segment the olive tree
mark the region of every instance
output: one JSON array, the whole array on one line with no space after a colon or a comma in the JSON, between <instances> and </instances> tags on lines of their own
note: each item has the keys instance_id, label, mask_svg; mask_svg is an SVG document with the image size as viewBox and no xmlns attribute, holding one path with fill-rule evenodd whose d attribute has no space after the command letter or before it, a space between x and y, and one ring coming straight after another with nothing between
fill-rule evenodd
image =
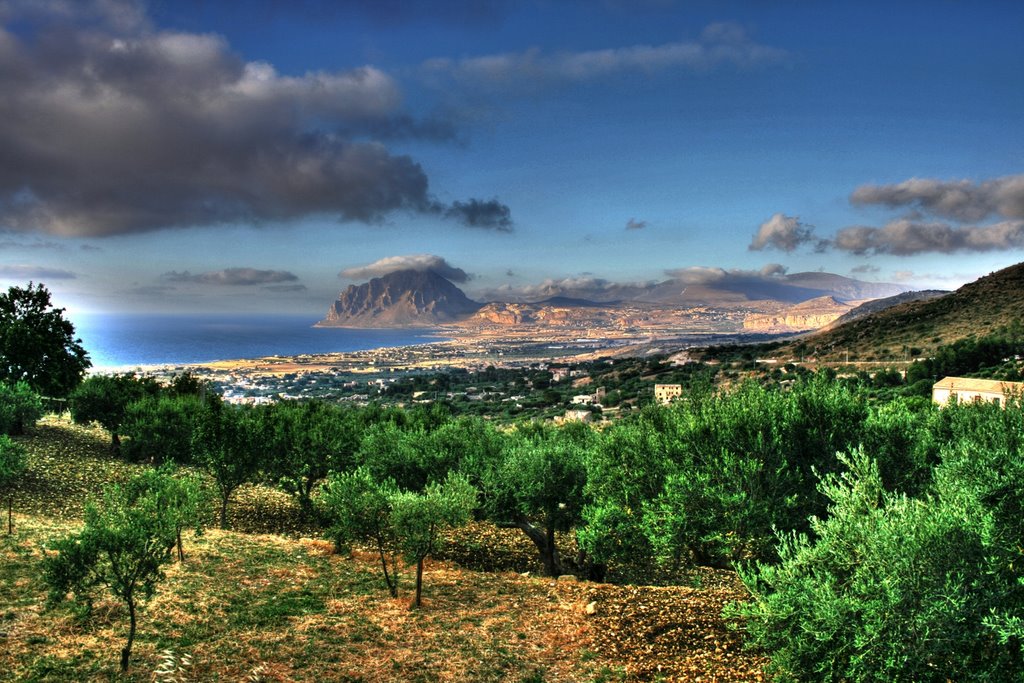
<instances>
[{"instance_id":1,"label":"olive tree","mask_svg":"<svg viewBox=\"0 0 1024 683\"><path fill-rule=\"evenodd\" d=\"M105 587L117 599L126 605L129 616L129 627L126 644L121 651L120 666L122 672L127 671L137 627L137 611L140 603L153 596L164 575L161 567L169 562L177 537L177 518L151 486L135 481L126 486L113 485L105 490L100 502L92 501L86 506L84 528L79 532L52 544L53 553L48 553L44 560L44 577L49 589L49 603L54 606L71 595L73 601L90 612L98 591Z\"/></svg>"},{"instance_id":2,"label":"olive tree","mask_svg":"<svg viewBox=\"0 0 1024 683\"><path fill-rule=\"evenodd\" d=\"M253 408L227 406L219 401L207 405L200 415L193 438L192 447L196 462L210 473L216 485L220 500L219 521L221 529L227 528L227 511L230 500L234 493L241 485L254 480L262 464L262 450L264 442L264 423Z\"/></svg>"},{"instance_id":3,"label":"olive tree","mask_svg":"<svg viewBox=\"0 0 1024 683\"><path fill-rule=\"evenodd\" d=\"M12 384L0 382L0 434L13 435L19 435L23 434L27 425L35 423L43 413L42 399L25 381L19 381Z\"/></svg>"},{"instance_id":4,"label":"olive tree","mask_svg":"<svg viewBox=\"0 0 1024 683\"><path fill-rule=\"evenodd\" d=\"M137 376L133 373L116 375L96 375L88 378L72 392L69 398L72 419L77 424L86 425L97 422L111 434L111 448L115 451L119 450L121 427L127 416L129 405L144 398L159 395L159 385L151 378Z\"/></svg>"},{"instance_id":5,"label":"olive tree","mask_svg":"<svg viewBox=\"0 0 1024 683\"><path fill-rule=\"evenodd\" d=\"M7 435L0 435L0 489L8 493L8 535L13 534L13 523L12 519L13 497L12 485L27 469L25 448L19 444L14 442Z\"/></svg>"},{"instance_id":6,"label":"olive tree","mask_svg":"<svg viewBox=\"0 0 1024 683\"><path fill-rule=\"evenodd\" d=\"M582 512L585 501L584 490L586 479L586 437L577 441L566 430L534 429L510 437L501 460L486 470L483 479L485 512L498 526L519 529L536 545L546 572L550 577L568 573L556 546L556 532L568 532L582 521Z\"/></svg>"},{"instance_id":7,"label":"olive tree","mask_svg":"<svg viewBox=\"0 0 1024 683\"><path fill-rule=\"evenodd\" d=\"M398 596L399 574L398 556L416 565L416 586L413 607L421 605L424 560L436 550L440 535L446 529L461 526L469 521L476 503L476 489L460 474L450 474L442 484L428 484L422 492L400 491L392 480L378 482L367 467L361 467L352 472L332 474L324 486L319 502L330 524L329 534L339 549L357 540L372 544L378 553L388 589L393 598Z\"/></svg>"},{"instance_id":8,"label":"olive tree","mask_svg":"<svg viewBox=\"0 0 1024 683\"><path fill-rule=\"evenodd\" d=\"M318 502L329 526L328 535L334 542L337 551L342 551L356 541L372 545L379 557L386 585L392 597L398 597L398 548L394 530L391 524L392 498L398 491L393 481L377 482L366 467L361 467L352 472L332 473L323 487Z\"/></svg>"},{"instance_id":9,"label":"olive tree","mask_svg":"<svg viewBox=\"0 0 1024 683\"><path fill-rule=\"evenodd\" d=\"M402 553L407 561L416 564L416 585L413 606L421 606L422 583L424 560L435 551L441 532L446 529L462 526L470 520L476 501L476 490L462 475L452 474L441 484L428 484L421 493L411 492L399 492L390 496L391 510L390 523Z\"/></svg>"}]
</instances>

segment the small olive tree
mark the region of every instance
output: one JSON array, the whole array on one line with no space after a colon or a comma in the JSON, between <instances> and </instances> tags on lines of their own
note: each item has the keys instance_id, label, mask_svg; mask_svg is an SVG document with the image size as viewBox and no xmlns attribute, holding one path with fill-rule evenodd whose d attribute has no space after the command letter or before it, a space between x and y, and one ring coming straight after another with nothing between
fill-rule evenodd
<instances>
[{"instance_id":1,"label":"small olive tree","mask_svg":"<svg viewBox=\"0 0 1024 683\"><path fill-rule=\"evenodd\" d=\"M432 554L437 546L440 534L444 529L462 526L470 520L476 503L477 490L460 474L450 474L443 484L428 484L422 493L400 492L391 496L391 526L398 541L398 545L407 561L416 564L416 586L413 606L419 607L421 603L423 567L425 558Z\"/></svg>"},{"instance_id":2,"label":"small olive tree","mask_svg":"<svg viewBox=\"0 0 1024 683\"><path fill-rule=\"evenodd\" d=\"M12 510L13 506L13 483L27 470L26 453L24 447L14 442L7 435L0 435L0 490L7 492L8 502L8 535L13 534Z\"/></svg>"},{"instance_id":3,"label":"small olive tree","mask_svg":"<svg viewBox=\"0 0 1024 683\"><path fill-rule=\"evenodd\" d=\"M446 529L461 526L469 521L476 503L477 490L462 475L450 474L443 484L428 484L422 492L400 491L391 479L382 483L375 480L367 468L361 467L352 472L333 474L323 488L319 503L331 525L328 533L339 549L353 542L360 541L372 544L378 553L388 589L393 598L398 596L399 575L398 556L416 565L416 588L413 606L421 606L423 562L437 548L440 533Z\"/></svg>"},{"instance_id":4,"label":"small olive tree","mask_svg":"<svg viewBox=\"0 0 1024 683\"><path fill-rule=\"evenodd\" d=\"M387 587L392 597L398 597L398 550L397 541L391 523L391 502L398 489L392 480L379 484L365 466L351 472L333 473L324 485L318 501L323 517L328 523L328 537L333 540L337 551L348 550L353 542L360 542L372 545L378 554Z\"/></svg>"},{"instance_id":5,"label":"small olive tree","mask_svg":"<svg viewBox=\"0 0 1024 683\"><path fill-rule=\"evenodd\" d=\"M0 382L0 434L9 435L23 435L26 427L35 423L43 415L43 406L41 397L24 381L20 381L10 384Z\"/></svg>"},{"instance_id":6,"label":"small olive tree","mask_svg":"<svg viewBox=\"0 0 1024 683\"><path fill-rule=\"evenodd\" d=\"M168 505L162 492L170 485L164 482L134 480L125 486L114 485L105 490L101 502L90 501L85 510L85 525L81 531L52 544L53 553L44 558L44 577L49 589L49 601L52 606L64 601L70 595L76 604L90 612L97 593L105 587L127 607L130 621L126 644L121 650L120 667L122 672L127 671L137 627L137 609L140 602L152 597L164 575L162 567L171 560L172 549L176 543L179 518ZM166 474L147 474L142 477L170 477Z\"/></svg>"},{"instance_id":7,"label":"small olive tree","mask_svg":"<svg viewBox=\"0 0 1024 683\"><path fill-rule=\"evenodd\" d=\"M219 522L222 529L227 529L227 510L231 497L240 486L255 479L263 463L264 424L256 410L245 407L231 407L218 401L208 403L201 413L193 436L192 447L196 462L209 472L214 479L220 500Z\"/></svg>"}]
</instances>

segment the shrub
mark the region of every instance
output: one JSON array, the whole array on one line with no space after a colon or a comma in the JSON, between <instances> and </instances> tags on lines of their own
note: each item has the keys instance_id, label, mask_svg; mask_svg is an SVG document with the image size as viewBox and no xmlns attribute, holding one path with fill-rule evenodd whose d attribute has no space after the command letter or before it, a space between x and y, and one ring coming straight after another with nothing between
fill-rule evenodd
<instances>
[{"instance_id":1,"label":"shrub","mask_svg":"<svg viewBox=\"0 0 1024 683\"><path fill-rule=\"evenodd\" d=\"M18 435L23 434L26 427L36 422L43 414L42 399L31 388L26 382L20 381L13 384L0 383L0 434L11 435Z\"/></svg>"},{"instance_id":2,"label":"shrub","mask_svg":"<svg viewBox=\"0 0 1024 683\"><path fill-rule=\"evenodd\" d=\"M952 680L1017 681L1024 666L1018 622L1013 622L1024 603L1020 584L1007 556L1021 551L1003 546L998 518L982 491L992 491L986 484L963 496L958 485L937 486L935 494L917 499L884 491L877 465L860 450L843 459L851 471L824 476L820 490L832 501L827 519L812 519L811 527L817 538L813 542L805 535L780 536L779 565L757 564L740 572L755 600L733 609L744 618L752 642L770 651L775 672L781 679L836 681L891 680L942 681ZM1001 478L982 474L979 480L991 483Z\"/></svg>"}]
</instances>

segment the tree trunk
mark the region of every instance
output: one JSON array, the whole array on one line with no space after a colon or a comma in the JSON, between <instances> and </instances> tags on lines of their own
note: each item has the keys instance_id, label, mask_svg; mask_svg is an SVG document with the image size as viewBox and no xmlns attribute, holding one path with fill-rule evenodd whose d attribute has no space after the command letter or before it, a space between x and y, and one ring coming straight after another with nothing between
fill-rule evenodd
<instances>
[{"instance_id":1,"label":"tree trunk","mask_svg":"<svg viewBox=\"0 0 1024 683\"><path fill-rule=\"evenodd\" d=\"M393 598L397 598L398 594L397 585L398 579L397 575L393 578L389 575L385 553L383 548L379 548L379 554L386 583L390 593Z\"/></svg>"},{"instance_id":2,"label":"tree trunk","mask_svg":"<svg viewBox=\"0 0 1024 683\"><path fill-rule=\"evenodd\" d=\"M178 554L178 558L179 562L185 562L185 556L183 551L181 530L179 526L176 531L176 542Z\"/></svg>"},{"instance_id":3,"label":"tree trunk","mask_svg":"<svg viewBox=\"0 0 1024 683\"><path fill-rule=\"evenodd\" d=\"M220 529L227 529L227 509L230 492L226 492L222 497L220 512Z\"/></svg>"},{"instance_id":4,"label":"tree trunk","mask_svg":"<svg viewBox=\"0 0 1024 683\"><path fill-rule=\"evenodd\" d=\"M511 523L497 523L498 528L518 528L524 532L537 548L546 572L551 576L557 576L567 573L554 545L554 530L550 529L548 533L525 520L519 520ZM551 539L549 543L549 533Z\"/></svg>"},{"instance_id":5,"label":"tree trunk","mask_svg":"<svg viewBox=\"0 0 1024 683\"><path fill-rule=\"evenodd\" d=\"M112 438L111 449L115 454L119 452L121 443L117 431L112 431Z\"/></svg>"},{"instance_id":6,"label":"tree trunk","mask_svg":"<svg viewBox=\"0 0 1024 683\"><path fill-rule=\"evenodd\" d=\"M13 494L11 494L8 499L8 536L13 535Z\"/></svg>"},{"instance_id":7,"label":"tree trunk","mask_svg":"<svg viewBox=\"0 0 1024 683\"><path fill-rule=\"evenodd\" d=\"M127 600L130 618L130 627L127 644L121 651L121 660L120 664L122 673L128 670L129 661L136 630L136 618L135 603L133 597L129 597Z\"/></svg>"},{"instance_id":8,"label":"tree trunk","mask_svg":"<svg viewBox=\"0 0 1024 683\"><path fill-rule=\"evenodd\" d=\"M413 605L417 608L421 606L422 575L423 572L424 558L420 557L417 563L416 580L415 597Z\"/></svg>"}]
</instances>

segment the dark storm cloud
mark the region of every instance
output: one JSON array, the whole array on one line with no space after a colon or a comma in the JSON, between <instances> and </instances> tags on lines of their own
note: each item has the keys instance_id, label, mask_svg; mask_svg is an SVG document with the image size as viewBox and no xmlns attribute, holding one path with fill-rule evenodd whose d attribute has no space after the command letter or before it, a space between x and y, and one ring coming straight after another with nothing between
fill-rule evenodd
<instances>
[{"instance_id":1,"label":"dark storm cloud","mask_svg":"<svg viewBox=\"0 0 1024 683\"><path fill-rule=\"evenodd\" d=\"M464 283L472 277L463 270L450 264L442 257L430 254L414 254L386 257L367 265L349 268L341 271L338 277L355 280L364 280L378 277L402 270L431 271L453 282Z\"/></svg>"},{"instance_id":2,"label":"dark storm cloud","mask_svg":"<svg viewBox=\"0 0 1024 683\"><path fill-rule=\"evenodd\" d=\"M401 92L392 77L373 66L293 76L279 74L266 62L243 62L219 36L152 30L135 3L110 0L77 3L56 1L47 3L2 3L0 16L0 228L74 236L107 236L176 227L242 222L288 221L311 215L330 215L346 221L376 222L399 210L445 217L470 226L507 231L511 225L509 207L480 199L441 205L430 195L426 173L413 158L394 154L379 140L392 136L452 139L454 127L440 119L416 120L401 109ZM7 30L25 16L31 19L29 34Z\"/></svg>"},{"instance_id":3,"label":"dark storm cloud","mask_svg":"<svg viewBox=\"0 0 1024 683\"><path fill-rule=\"evenodd\" d=\"M467 201L455 201L450 206L443 208L442 213L447 218L453 219L469 227L489 229L501 232L511 232L513 228L510 208L495 199L487 200L472 199Z\"/></svg>"},{"instance_id":4,"label":"dark storm cloud","mask_svg":"<svg viewBox=\"0 0 1024 683\"><path fill-rule=\"evenodd\" d=\"M899 219L890 222L883 227L853 226L839 230L833 242L836 249L859 255L872 254L890 254L904 256L926 253L985 252L1024 248L1024 221L1006 221L986 226L963 226L955 227L942 222L926 222L910 219Z\"/></svg>"},{"instance_id":5,"label":"dark storm cloud","mask_svg":"<svg viewBox=\"0 0 1024 683\"><path fill-rule=\"evenodd\" d=\"M192 274L187 271L166 273L162 276L166 281L175 282L189 282L214 285L233 286L247 286L296 281L299 277L287 271L269 270L262 270L250 268L229 268L197 274Z\"/></svg>"},{"instance_id":6,"label":"dark storm cloud","mask_svg":"<svg viewBox=\"0 0 1024 683\"><path fill-rule=\"evenodd\" d=\"M865 185L858 188L850 195L850 202L856 205L880 205L892 208L910 207L940 217L962 222L976 222L995 216L1011 219L1024 219L1024 175L1014 175L996 178L978 183L969 180L947 181L913 178L897 184L883 185Z\"/></svg>"}]
</instances>

